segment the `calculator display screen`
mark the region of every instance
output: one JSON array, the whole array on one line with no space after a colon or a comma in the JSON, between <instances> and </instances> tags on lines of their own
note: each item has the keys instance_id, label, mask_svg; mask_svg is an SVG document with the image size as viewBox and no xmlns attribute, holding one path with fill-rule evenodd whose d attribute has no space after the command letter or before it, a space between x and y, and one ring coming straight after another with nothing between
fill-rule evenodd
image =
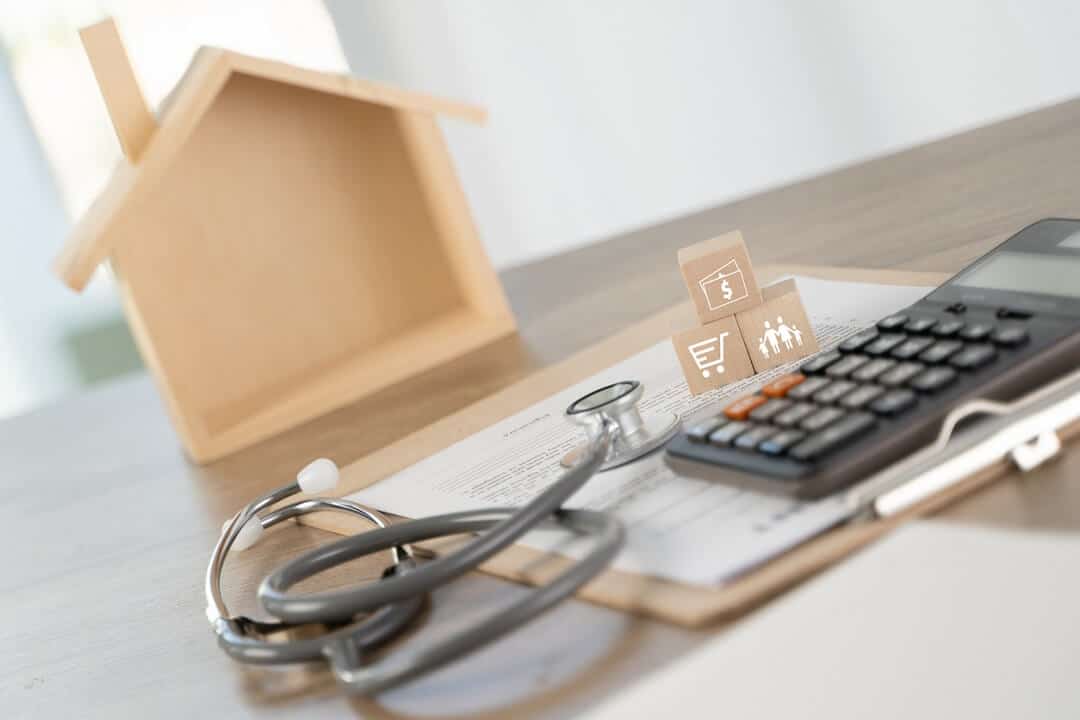
<instances>
[{"instance_id":1,"label":"calculator display screen","mask_svg":"<svg viewBox=\"0 0 1080 720\"><path fill-rule=\"evenodd\" d=\"M953 280L951 284L967 287L1053 295L1080 298L1080 259L1057 254L1033 254L1001 251L992 255L984 261L964 272Z\"/></svg>"}]
</instances>

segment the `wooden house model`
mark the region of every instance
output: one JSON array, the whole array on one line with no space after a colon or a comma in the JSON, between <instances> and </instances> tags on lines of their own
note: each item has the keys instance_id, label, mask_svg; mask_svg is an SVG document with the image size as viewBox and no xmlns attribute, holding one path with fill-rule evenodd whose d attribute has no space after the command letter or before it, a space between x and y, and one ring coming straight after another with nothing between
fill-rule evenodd
<instances>
[{"instance_id":1,"label":"wooden house model","mask_svg":"<svg viewBox=\"0 0 1080 720\"><path fill-rule=\"evenodd\" d=\"M148 108L112 21L83 29L82 37L125 156L105 190L78 224L55 262L55 271L73 290L82 290L99 264L112 263L130 326L190 455L199 462L212 460L454 358L514 331L515 324L501 285L480 242L436 120L438 114L482 123L483 110L389 87L210 48L203 48L156 117Z\"/></svg>"}]
</instances>

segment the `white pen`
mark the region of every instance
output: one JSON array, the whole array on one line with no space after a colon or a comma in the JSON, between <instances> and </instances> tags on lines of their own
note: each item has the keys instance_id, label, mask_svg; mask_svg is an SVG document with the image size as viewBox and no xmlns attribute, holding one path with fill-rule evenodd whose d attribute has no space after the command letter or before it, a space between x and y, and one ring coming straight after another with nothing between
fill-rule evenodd
<instances>
[{"instance_id":1,"label":"white pen","mask_svg":"<svg viewBox=\"0 0 1080 720\"><path fill-rule=\"evenodd\" d=\"M869 512L878 517L893 516L943 491L1004 457L1009 457L1023 471L1030 470L1056 454L1061 448L1058 430L1080 419L1080 371L1076 371L1011 403L976 400L964 403L947 416L935 442L849 490L845 501L859 512ZM975 415L990 415L978 423L957 432L958 423Z\"/></svg>"}]
</instances>

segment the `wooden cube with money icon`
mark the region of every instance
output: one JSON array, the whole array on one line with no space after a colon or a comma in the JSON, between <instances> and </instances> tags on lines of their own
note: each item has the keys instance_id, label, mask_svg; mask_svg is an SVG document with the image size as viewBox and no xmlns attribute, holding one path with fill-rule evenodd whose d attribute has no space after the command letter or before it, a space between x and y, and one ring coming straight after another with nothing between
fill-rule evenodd
<instances>
[{"instance_id":1,"label":"wooden cube with money icon","mask_svg":"<svg viewBox=\"0 0 1080 720\"><path fill-rule=\"evenodd\" d=\"M759 373L815 353L819 348L794 279L788 279L762 288L763 303L738 313L736 318L744 344L750 357L755 371Z\"/></svg>"},{"instance_id":2,"label":"wooden cube with money icon","mask_svg":"<svg viewBox=\"0 0 1080 720\"><path fill-rule=\"evenodd\" d=\"M735 318L729 317L688 330L672 337L672 342L692 395L697 395L753 375L754 369L741 335Z\"/></svg>"},{"instance_id":3,"label":"wooden cube with money icon","mask_svg":"<svg viewBox=\"0 0 1080 720\"><path fill-rule=\"evenodd\" d=\"M678 261L689 293L702 324L710 323L761 303L762 298L751 264L748 250L740 232L734 231L679 250Z\"/></svg>"}]
</instances>

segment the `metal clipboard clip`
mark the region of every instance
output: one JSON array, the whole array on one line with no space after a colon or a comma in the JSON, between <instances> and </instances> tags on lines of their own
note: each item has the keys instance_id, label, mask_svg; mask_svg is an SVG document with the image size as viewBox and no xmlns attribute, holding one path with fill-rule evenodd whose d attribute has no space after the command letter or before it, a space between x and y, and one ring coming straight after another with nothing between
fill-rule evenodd
<instances>
[{"instance_id":1,"label":"metal clipboard clip","mask_svg":"<svg viewBox=\"0 0 1080 720\"><path fill-rule=\"evenodd\" d=\"M885 469L848 491L846 500L857 511L884 518L895 515L951 487L1003 458L1008 458L1022 471L1027 472L1056 455L1062 449L1058 430L1080 419L1080 371L1075 371L1010 403L1002 403L979 399L963 403L947 415L936 440L907 458ZM977 423L960 423L984 415Z\"/></svg>"}]
</instances>

